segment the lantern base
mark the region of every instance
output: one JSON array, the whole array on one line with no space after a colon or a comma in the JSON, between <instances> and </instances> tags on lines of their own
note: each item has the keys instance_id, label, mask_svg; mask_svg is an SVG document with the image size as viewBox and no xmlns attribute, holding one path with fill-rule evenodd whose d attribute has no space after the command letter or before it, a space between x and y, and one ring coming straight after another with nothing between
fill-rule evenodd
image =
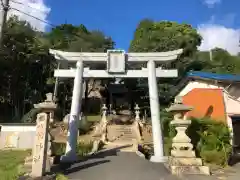
<instances>
[{"instance_id":1,"label":"lantern base","mask_svg":"<svg viewBox=\"0 0 240 180\"><path fill-rule=\"evenodd\" d=\"M183 157L169 157L168 166L172 174L197 174L210 175L210 171L209 167L205 166L203 166L202 160L199 158L189 157L191 158Z\"/></svg>"}]
</instances>

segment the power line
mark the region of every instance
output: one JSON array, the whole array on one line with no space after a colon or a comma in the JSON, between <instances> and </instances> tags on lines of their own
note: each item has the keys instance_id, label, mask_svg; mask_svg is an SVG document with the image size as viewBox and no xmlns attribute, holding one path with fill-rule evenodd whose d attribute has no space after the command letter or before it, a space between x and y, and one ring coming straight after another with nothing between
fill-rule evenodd
<instances>
[{"instance_id":1,"label":"power line","mask_svg":"<svg viewBox=\"0 0 240 180\"><path fill-rule=\"evenodd\" d=\"M32 15L22 11L16 8L10 7L8 8L19 12L25 15L35 19L52 27L53 28L59 27L57 26L59 25L54 25L54 24L47 22L49 21L44 20ZM73 35L76 37L82 38L78 33L74 32L72 32L72 36ZM58 29L64 32L66 30L62 29ZM4 1L2 0L0 0L0 1Z\"/></svg>"},{"instance_id":2,"label":"power line","mask_svg":"<svg viewBox=\"0 0 240 180\"><path fill-rule=\"evenodd\" d=\"M59 26L49 23L49 22L39 18L35 16L29 14L18 9L14 8L11 7L11 9L15 10L25 15L33 18L37 20L50 26L54 28L58 27ZM80 34L74 33L72 32L73 35L77 37L81 37L80 38L82 37L78 35ZM61 30L64 31L64 30L65 29Z\"/></svg>"},{"instance_id":3,"label":"power line","mask_svg":"<svg viewBox=\"0 0 240 180\"><path fill-rule=\"evenodd\" d=\"M18 9L14 8L11 7L11 9L15 10L25 15L33 18L37 20L50 26L54 28L58 27L59 26L49 23L49 22L39 18L35 16L29 14ZM81 36L79 34L72 32L72 36L73 35L77 37L81 38ZM62 31L65 31L63 28Z\"/></svg>"},{"instance_id":4,"label":"power line","mask_svg":"<svg viewBox=\"0 0 240 180\"><path fill-rule=\"evenodd\" d=\"M41 21L41 22L53 27L58 27L55 25L50 23L35 16L29 14L18 9L11 7L11 9L15 10L25 15L33 18L37 20Z\"/></svg>"},{"instance_id":5,"label":"power line","mask_svg":"<svg viewBox=\"0 0 240 180\"><path fill-rule=\"evenodd\" d=\"M31 6L18 1L13 0L9 0L12 2L16 4L17 4L28 7L35 10L45 13L47 12L45 11Z\"/></svg>"}]
</instances>

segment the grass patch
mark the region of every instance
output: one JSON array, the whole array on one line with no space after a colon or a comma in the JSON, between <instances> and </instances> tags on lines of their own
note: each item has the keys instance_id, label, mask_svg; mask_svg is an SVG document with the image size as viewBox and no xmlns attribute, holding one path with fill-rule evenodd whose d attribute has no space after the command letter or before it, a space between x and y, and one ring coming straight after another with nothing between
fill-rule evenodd
<instances>
[{"instance_id":1,"label":"grass patch","mask_svg":"<svg viewBox=\"0 0 240 180\"><path fill-rule=\"evenodd\" d=\"M5 151L0 151L0 179L3 180L13 180L18 178L23 173L21 168L24 163L24 160L26 156L31 152L27 150L26 151L14 150L3 150Z\"/></svg>"},{"instance_id":2,"label":"grass patch","mask_svg":"<svg viewBox=\"0 0 240 180\"><path fill-rule=\"evenodd\" d=\"M91 152L93 146L93 142L86 143L82 142L78 142L76 149L77 147L77 153L79 156L83 156L87 155L87 153ZM53 143L54 153L52 154L57 155L63 155L65 152L66 147L66 143Z\"/></svg>"},{"instance_id":3,"label":"grass patch","mask_svg":"<svg viewBox=\"0 0 240 180\"><path fill-rule=\"evenodd\" d=\"M96 122L101 120L101 115L87 115L86 117L87 121L92 122Z\"/></svg>"},{"instance_id":4,"label":"grass patch","mask_svg":"<svg viewBox=\"0 0 240 180\"><path fill-rule=\"evenodd\" d=\"M57 174L56 179L57 180L68 180L68 179L65 175L61 174Z\"/></svg>"}]
</instances>

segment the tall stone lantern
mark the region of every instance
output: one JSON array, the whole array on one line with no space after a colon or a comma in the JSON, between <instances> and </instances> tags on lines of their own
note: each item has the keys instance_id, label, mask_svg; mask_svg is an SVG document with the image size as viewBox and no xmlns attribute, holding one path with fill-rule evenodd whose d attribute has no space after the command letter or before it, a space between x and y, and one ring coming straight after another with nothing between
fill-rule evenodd
<instances>
[{"instance_id":1,"label":"tall stone lantern","mask_svg":"<svg viewBox=\"0 0 240 180\"><path fill-rule=\"evenodd\" d=\"M134 108L135 112L135 119L136 121L140 121L140 108L137 103Z\"/></svg>"},{"instance_id":2,"label":"tall stone lantern","mask_svg":"<svg viewBox=\"0 0 240 180\"><path fill-rule=\"evenodd\" d=\"M193 150L193 146L191 142L191 139L187 136L186 131L188 127L191 123L191 120L187 119L187 112L192 111L193 107L185 105L182 102L182 98L180 97L176 97L175 101L167 110L168 112L172 112L174 116L174 120L170 122L175 128L177 132L176 136L172 139L172 146L171 155L168 162L169 164L169 169L171 170L172 174L201 174L210 175L210 172L209 167L203 165L202 159L196 157L195 151Z\"/></svg>"}]
</instances>

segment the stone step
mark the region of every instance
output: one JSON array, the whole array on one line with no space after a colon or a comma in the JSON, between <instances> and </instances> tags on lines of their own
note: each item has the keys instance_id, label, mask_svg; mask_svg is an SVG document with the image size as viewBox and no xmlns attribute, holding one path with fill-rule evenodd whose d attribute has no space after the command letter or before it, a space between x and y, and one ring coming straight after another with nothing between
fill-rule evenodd
<instances>
[{"instance_id":1,"label":"stone step","mask_svg":"<svg viewBox=\"0 0 240 180\"><path fill-rule=\"evenodd\" d=\"M136 139L136 137L134 136L128 136L122 135L124 136L117 136L117 139Z\"/></svg>"},{"instance_id":2,"label":"stone step","mask_svg":"<svg viewBox=\"0 0 240 180\"><path fill-rule=\"evenodd\" d=\"M115 130L111 132L121 132L128 133L132 133L132 131L120 130Z\"/></svg>"},{"instance_id":3,"label":"stone step","mask_svg":"<svg viewBox=\"0 0 240 180\"><path fill-rule=\"evenodd\" d=\"M130 129L119 128L113 129L115 128L108 128L108 130L115 131L130 131L128 132L132 131L131 127Z\"/></svg>"},{"instance_id":4,"label":"stone step","mask_svg":"<svg viewBox=\"0 0 240 180\"><path fill-rule=\"evenodd\" d=\"M114 131L112 132L108 132L108 134L117 134L130 135L134 135L136 133L130 132L118 132Z\"/></svg>"},{"instance_id":5,"label":"stone step","mask_svg":"<svg viewBox=\"0 0 240 180\"><path fill-rule=\"evenodd\" d=\"M121 126L108 126L108 128L117 129L131 129L133 127L129 126L131 127Z\"/></svg>"},{"instance_id":6,"label":"stone step","mask_svg":"<svg viewBox=\"0 0 240 180\"><path fill-rule=\"evenodd\" d=\"M124 138L120 138L122 139L118 139L112 142L120 141L124 141L131 142L135 140L134 138L129 139L131 138L128 139Z\"/></svg>"},{"instance_id":7,"label":"stone step","mask_svg":"<svg viewBox=\"0 0 240 180\"><path fill-rule=\"evenodd\" d=\"M118 132L120 131L123 132L121 131L126 132L132 132L132 129L108 129L108 131L118 131Z\"/></svg>"},{"instance_id":8,"label":"stone step","mask_svg":"<svg viewBox=\"0 0 240 180\"><path fill-rule=\"evenodd\" d=\"M134 139L137 137L133 136L128 136L122 135L120 136L119 134L119 136L115 134L114 136L109 136L109 135L106 137L110 138L121 139L125 138L128 139L132 139L130 138Z\"/></svg>"},{"instance_id":9,"label":"stone step","mask_svg":"<svg viewBox=\"0 0 240 180\"><path fill-rule=\"evenodd\" d=\"M134 133L130 133L120 132L115 132L112 134L120 134L124 136L124 135L128 136L126 135L134 135Z\"/></svg>"},{"instance_id":10,"label":"stone step","mask_svg":"<svg viewBox=\"0 0 240 180\"><path fill-rule=\"evenodd\" d=\"M130 129L129 130L127 129L106 129L109 131L119 131L117 132L121 131L128 132L132 132L134 130Z\"/></svg>"},{"instance_id":11,"label":"stone step","mask_svg":"<svg viewBox=\"0 0 240 180\"><path fill-rule=\"evenodd\" d=\"M117 134L130 135L134 134L135 133L123 132L108 132L108 134Z\"/></svg>"},{"instance_id":12,"label":"stone step","mask_svg":"<svg viewBox=\"0 0 240 180\"><path fill-rule=\"evenodd\" d=\"M135 152L136 150L135 146L134 146L133 142L119 141L115 142L113 142L104 146L105 149L112 149L119 148L119 151L128 152Z\"/></svg>"}]
</instances>

